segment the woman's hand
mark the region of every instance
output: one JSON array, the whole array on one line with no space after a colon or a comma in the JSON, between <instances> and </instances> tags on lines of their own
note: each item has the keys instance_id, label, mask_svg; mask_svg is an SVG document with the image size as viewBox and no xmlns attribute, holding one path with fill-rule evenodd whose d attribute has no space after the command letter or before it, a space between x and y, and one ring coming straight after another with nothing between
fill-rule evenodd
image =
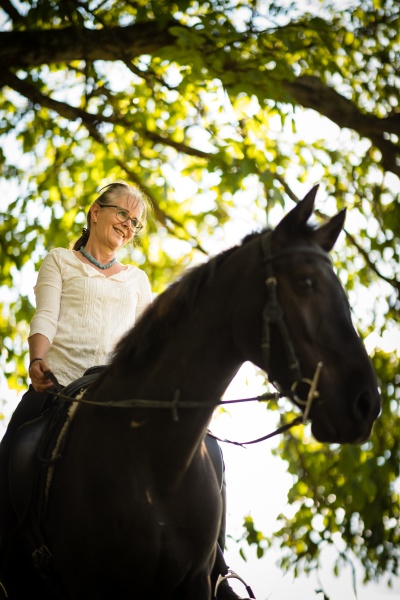
<instances>
[{"instance_id":1,"label":"woman's hand","mask_svg":"<svg viewBox=\"0 0 400 600\"><path fill-rule=\"evenodd\" d=\"M33 388L38 392L43 392L49 389L54 385L52 381L47 377L47 373L51 370L45 360L37 360L32 363L29 372Z\"/></svg>"}]
</instances>

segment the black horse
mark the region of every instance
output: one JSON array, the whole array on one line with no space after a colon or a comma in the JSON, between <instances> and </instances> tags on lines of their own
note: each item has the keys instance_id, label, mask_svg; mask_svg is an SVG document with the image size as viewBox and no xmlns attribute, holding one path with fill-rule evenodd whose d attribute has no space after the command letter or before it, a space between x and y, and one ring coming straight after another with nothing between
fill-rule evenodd
<instances>
[{"instance_id":1,"label":"black horse","mask_svg":"<svg viewBox=\"0 0 400 600\"><path fill-rule=\"evenodd\" d=\"M308 224L314 205L316 187L273 230L250 235L242 243L189 272L160 295L119 345L112 361L76 411L52 479L43 530L62 588L61 598L73 600L210 600L212 593L210 581L221 518L220 488L203 441L216 404L244 361L250 361L267 372L268 378L306 412L316 439L326 442L359 443L367 439L381 406L376 380L368 355L353 326L346 294L335 274L328 255L342 229L345 215L343 211L319 227ZM29 598L31 583L19 564L18 575L9 588L17 590L15 598Z\"/></svg>"}]
</instances>

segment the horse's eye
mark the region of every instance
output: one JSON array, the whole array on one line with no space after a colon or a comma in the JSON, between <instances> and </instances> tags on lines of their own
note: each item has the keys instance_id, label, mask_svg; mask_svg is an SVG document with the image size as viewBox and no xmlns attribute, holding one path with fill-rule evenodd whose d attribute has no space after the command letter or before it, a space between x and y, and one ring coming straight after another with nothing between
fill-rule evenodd
<instances>
[{"instance_id":1,"label":"horse's eye","mask_svg":"<svg viewBox=\"0 0 400 600\"><path fill-rule=\"evenodd\" d=\"M315 280L313 277L309 276L310 277L304 277L298 280L298 283L299 287L305 290L309 290L315 287Z\"/></svg>"}]
</instances>

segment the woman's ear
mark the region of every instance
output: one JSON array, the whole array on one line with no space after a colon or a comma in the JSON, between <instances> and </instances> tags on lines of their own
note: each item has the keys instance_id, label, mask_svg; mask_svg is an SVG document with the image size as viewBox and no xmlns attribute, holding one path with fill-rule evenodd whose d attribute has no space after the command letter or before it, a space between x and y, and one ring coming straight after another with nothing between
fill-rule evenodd
<instances>
[{"instance_id":1,"label":"woman's ear","mask_svg":"<svg viewBox=\"0 0 400 600\"><path fill-rule=\"evenodd\" d=\"M100 210L100 206L98 204L94 203L93 202L89 210L92 224L97 222L98 214Z\"/></svg>"}]
</instances>

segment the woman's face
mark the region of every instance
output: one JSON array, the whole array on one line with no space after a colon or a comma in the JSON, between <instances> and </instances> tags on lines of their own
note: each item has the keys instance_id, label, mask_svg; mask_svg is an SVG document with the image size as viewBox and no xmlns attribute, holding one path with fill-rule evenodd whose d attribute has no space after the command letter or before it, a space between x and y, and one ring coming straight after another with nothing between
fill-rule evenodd
<instances>
[{"instance_id":1,"label":"woman's face","mask_svg":"<svg viewBox=\"0 0 400 600\"><path fill-rule=\"evenodd\" d=\"M140 221L141 213L141 206L139 202L130 196L124 195L116 197L110 205L103 204L102 206L96 203L92 205L91 211L92 225L91 233L94 233L101 244L106 245L113 250L116 250L129 242L135 234L135 230L131 220L136 221Z\"/></svg>"}]
</instances>

